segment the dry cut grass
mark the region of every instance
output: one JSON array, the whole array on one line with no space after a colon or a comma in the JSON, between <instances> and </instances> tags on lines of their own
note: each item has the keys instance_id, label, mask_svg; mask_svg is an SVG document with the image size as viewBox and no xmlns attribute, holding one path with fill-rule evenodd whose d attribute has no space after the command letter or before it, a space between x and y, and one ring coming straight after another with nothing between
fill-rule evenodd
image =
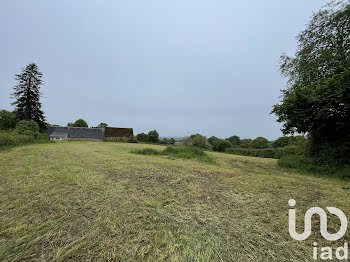
<instances>
[{"instance_id":1,"label":"dry cut grass","mask_svg":"<svg viewBox=\"0 0 350 262\"><path fill-rule=\"evenodd\" d=\"M337 206L350 218L350 182L323 177L307 176L278 168L275 160L254 158L216 153L209 153L217 164L209 164L196 161L169 158L162 156L134 155L130 151L151 147L148 145L117 143L69 142L24 146L0 153L0 261L312 261L312 242L317 241L320 246L330 244L323 240L317 228L318 224L315 218L313 235L305 242L297 242L288 235L288 200L293 197L297 202L299 226L303 226L303 213L311 206ZM329 231L335 231L340 224L335 217L329 217ZM343 240L331 244L334 248L349 240L349 231ZM161 151L162 146L150 146Z\"/></svg>"}]
</instances>

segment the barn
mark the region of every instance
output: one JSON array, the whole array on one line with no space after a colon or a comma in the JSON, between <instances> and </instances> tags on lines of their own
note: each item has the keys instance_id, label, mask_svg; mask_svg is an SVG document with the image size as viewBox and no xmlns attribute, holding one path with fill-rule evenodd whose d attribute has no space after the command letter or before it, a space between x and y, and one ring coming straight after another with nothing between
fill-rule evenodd
<instances>
[{"instance_id":1,"label":"barn","mask_svg":"<svg viewBox=\"0 0 350 262\"><path fill-rule=\"evenodd\" d=\"M47 133L52 141L67 141L65 140L74 141L104 141L102 140L111 141L127 141L133 138L133 128L128 128L106 127L105 129L101 128L95 128L73 127L58 127L60 126L55 127L53 126L48 128Z\"/></svg>"}]
</instances>

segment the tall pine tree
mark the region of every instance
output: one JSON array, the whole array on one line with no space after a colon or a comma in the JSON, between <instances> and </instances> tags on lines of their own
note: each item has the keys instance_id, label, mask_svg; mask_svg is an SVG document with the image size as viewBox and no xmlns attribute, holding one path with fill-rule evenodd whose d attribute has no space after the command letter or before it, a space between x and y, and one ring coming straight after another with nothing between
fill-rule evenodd
<instances>
[{"instance_id":1,"label":"tall pine tree","mask_svg":"<svg viewBox=\"0 0 350 262\"><path fill-rule=\"evenodd\" d=\"M35 63L31 63L24 68L21 74L17 74L15 78L19 83L14 87L14 93L11 95L17 100L12 103L15 107L15 111L18 119L23 120L33 120L38 123L39 127L43 130L46 126L44 114L41 109L40 96L41 98L40 88L43 83L42 78L42 74Z\"/></svg>"}]
</instances>

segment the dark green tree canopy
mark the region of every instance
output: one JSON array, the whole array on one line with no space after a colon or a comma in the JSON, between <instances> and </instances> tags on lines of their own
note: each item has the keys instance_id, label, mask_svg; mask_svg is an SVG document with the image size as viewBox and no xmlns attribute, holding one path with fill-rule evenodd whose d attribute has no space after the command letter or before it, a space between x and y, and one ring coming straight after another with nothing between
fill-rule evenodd
<instances>
[{"instance_id":1,"label":"dark green tree canopy","mask_svg":"<svg viewBox=\"0 0 350 262\"><path fill-rule=\"evenodd\" d=\"M104 128L108 127L108 124L103 122L102 122L96 127L99 128Z\"/></svg>"},{"instance_id":2,"label":"dark green tree canopy","mask_svg":"<svg viewBox=\"0 0 350 262\"><path fill-rule=\"evenodd\" d=\"M251 147L255 149L259 149L268 148L269 146L269 142L266 138L262 137L258 137L251 142Z\"/></svg>"},{"instance_id":3,"label":"dark green tree canopy","mask_svg":"<svg viewBox=\"0 0 350 262\"><path fill-rule=\"evenodd\" d=\"M74 123L69 122L67 125L67 126L78 127L88 127L88 125L86 121L82 119L80 119L76 120Z\"/></svg>"},{"instance_id":4,"label":"dark green tree canopy","mask_svg":"<svg viewBox=\"0 0 350 262\"><path fill-rule=\"evenodd\" d=\"M148 140L148 135L144 133L140 133L136 135L136 140L140 142L147 142Z\"/></svg>"},{"instance_id":5,"label":"dark green tree canopy","mask_svg":"<svg viewBox=\"0 0 350 262\"><path fill-rule=\"evenodd\" d=\"M241 141L239 136L234 135L228 138L226 139L231 142L234 147L238 147L240 145Z\"/></svg>"},{"instance_id":6,"label":"dark green tree canopy","mask_svg":"<svg viewBox=\"0 0 350 262\"><path fill-rule=\"evenodd\" d=\"M16 118L16 114L13 112L12 112L5 110L0 110L0 129L4 130L9 129L15 128L17 122Z\"/></svg>"},{"instance_id":7,"label":"dark green tree canopy","mask_svg":"<svg viewBox=\"0 0 350 262\"><path fill-rule=\"evenodd\" d=\"M14 92L11 96L16 100L11 104L15 106L15 111L18 119L23 120L33 120L38 123L39 127L43 129L46 127L45 119L43 111L41 109L40 96L41 98L40 88L43 83L42 78L42 74L35 63L31 63L24 68L21 74L17 74L15 78L19 83L14 87Z\"/></svg>"},{"instance_id":8,"label":"dark green tree canopy","mask_svg":"<svg viewBox=\"0 0 350 262\"><path fill-rule=\"evenodd\" d=\"M303 133L309 135L311 139L310 152L314 156L324 154L323 159L329 158L328 154L332 151L335 158L345 158L350 159L350 54L350 5L348 1L330 5L314 14L306 29L298 35L298 48L294 57L282 56L281 73L288 78L288 87L282 91L282 102L274 106L272 113L276 114L279 122L283 123L283 134Z\"/></svg>"},{"instance_id":9,"label":"dark green tree canopy","mask_svg":"<svg viewBox=\"0 0 350 262\"><path fill-rule=\"evenodd\" d=\"M148 141L154 143L158 143L159 139L159 135L157 131L155 130L151 131L148 133Z\"/></svg>"}]
</instances>

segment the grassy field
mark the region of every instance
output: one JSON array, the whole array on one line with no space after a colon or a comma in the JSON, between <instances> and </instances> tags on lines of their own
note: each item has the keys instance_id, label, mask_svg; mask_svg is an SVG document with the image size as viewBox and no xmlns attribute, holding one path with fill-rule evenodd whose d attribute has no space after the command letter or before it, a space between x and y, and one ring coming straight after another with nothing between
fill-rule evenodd
<instances>
[{"instance_id":1,"label":"grassy field","mask_svg":"<svg viewBox=\"0 0 350 262\"><path fill-rule=\"evenodd\" d=\"M162 146L120 143L65 142L24 146L0 152L0 261L312 261L312 243L336 247L350 240L349 230L343 240L335 242L331 245L321 238L316 218L313 223L313 233L308 240L301 242L291 239L288 233L288 200L293 197L297 202L298 225L303 228L303 217L306 210L313 206L337 206L350 218L350 182L330 178L304 175L280 169L274 159L255 158L216 153L209 153L215 160L215 165L188 160L134 154L129 151L149 147L161 150ZM338 231L339 221L329 215L329 231Z\"/></svg>"}]
</instances>

